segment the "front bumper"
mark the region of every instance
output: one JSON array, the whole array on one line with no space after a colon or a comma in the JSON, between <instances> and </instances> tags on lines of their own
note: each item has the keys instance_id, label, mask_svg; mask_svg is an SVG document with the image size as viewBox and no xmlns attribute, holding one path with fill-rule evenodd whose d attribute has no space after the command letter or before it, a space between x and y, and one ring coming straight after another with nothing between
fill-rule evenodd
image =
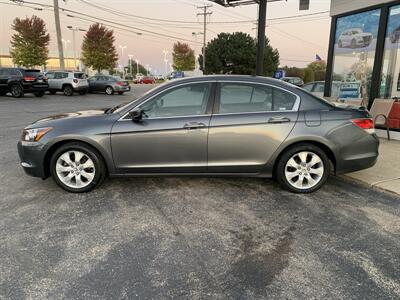
<instances>
[{"instance_id":1,"label":"front bumper","mask_svg":"<svg viewBox=\"0 0 400 300\"><path fill-rule=\"evenodd\" d=\"M31 142L19 141L17 146L18 148L18 153L21 161L21 165L25 172L29 175L35 177L46 178L44 167L43 158L43 145L39 143L35 142Z\"/></svg>"}]
</instances>

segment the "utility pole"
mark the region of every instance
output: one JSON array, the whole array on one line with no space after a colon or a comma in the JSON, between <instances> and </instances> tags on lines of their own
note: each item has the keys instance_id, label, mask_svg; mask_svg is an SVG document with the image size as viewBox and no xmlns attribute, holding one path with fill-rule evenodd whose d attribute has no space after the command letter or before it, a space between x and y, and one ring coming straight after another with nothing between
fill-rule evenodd
<instances>
[{"instance_id":1,"label":"utility pole","mask_svg":"<svg viewBox=\"0 0 400 300\"><path fill-rule=\"evenodd\" d=\"M259 3L258 24L258 32L257 45L256 66L256 75L261 76L263 75L264 56L265 48L265 36L266 18L267 4L267 0L260 0Z\"/></svg>"},{"instance_id":2,"label":"utility pole","mask_svg":"<svg viewBox=\"0 0 400 300\"><path fill-rule=\"evenodd\" d=\"M132 61L133 55L132 54L128 54L129 60L129 70L131 76L132 74Z\"/></svg>"},{"instance_id":3,"label":"utility pole","mask_svg":"<svg viewBox=\"0 0 400 300\"><path fill-rule=\"evenodd\" d=\"M207 17L207 16L212 14L212 12L208 12L208 9L212 7L212 5L206 5L202 6L199 6L196 8L204 11L200 13L197 13L197 16L203 16L204 19L203 24L204 27L203 32L203 46L202 53L203 59L202 64L203 62L202 70L203 68L203 74L205 71L205 61L206 35Z\"/></svg>"},{"instance_id":4,"label":"utility pole","mask_svg":"<svg viewBox=\"0 0 400 300\"><path fill-rule=\"evenodd\" d=\"M64 70L65 69L64 58L63 45L61 31L60 19L59 15L59 11L58 0L53 0L54 11L57 39L58 48L60 65L60 69Z\"/></svg>"},{"instance_id":5,"label":"utility pole","mask_svg":"<svg viewBox=\"0 0 400 300\"><path fill-rule=\"evenodd\" d=\"M165 71L165 76L167 76L168 72L167 67L168 61L167 56L168 52L167 50L163 50L164 57Z\"/></svg>"}]
</instances>

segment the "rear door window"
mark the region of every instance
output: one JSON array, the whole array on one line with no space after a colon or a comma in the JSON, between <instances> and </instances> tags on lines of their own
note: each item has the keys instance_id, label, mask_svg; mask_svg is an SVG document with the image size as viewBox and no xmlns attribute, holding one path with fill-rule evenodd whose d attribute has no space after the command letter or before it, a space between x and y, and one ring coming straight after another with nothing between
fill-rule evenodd
<instances>
[{"instance_id":1,"label":"rear door window","mask_svg":"<svg viewBox=\"0 0 400 300\"><path fill-rule=\"evenodd\" d=\"M281 111L292 110L296 101L296 96L290 93L274 87L266 85L233 83L222 83L220 89L219 114L234 113L245 113L269 111Z\"/></svg>"},{"instance_id":2,"label":"rear door window","mask_svg":"<svg viewBox=\"0 0 400 300\"><path fill-rule=\"evenodd\" d=\"M84 73L74 73L74 78L81 79L86 79L86 77Z\"/></svg>"}]
</instances>

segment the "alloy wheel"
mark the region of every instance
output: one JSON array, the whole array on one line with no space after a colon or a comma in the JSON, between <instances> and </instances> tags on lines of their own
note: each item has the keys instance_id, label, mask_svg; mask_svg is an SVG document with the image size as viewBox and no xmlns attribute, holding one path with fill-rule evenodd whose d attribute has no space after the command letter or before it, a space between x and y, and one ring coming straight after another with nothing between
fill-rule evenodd
<instances>
[{"instance_id":1,"label":"alloy wheel","mask_svg":"<svg viewBox=\"0 0 400 300\"><path fill-rule=\"evenodd\" d=\"M298 189L308 189L312 188L318 184L321 180L324 174L324 165L322 159L316 154L312 152L307 151L303 151L295 154L288 160L285 166L285 175L286 179L290 185Z\"/></svg>"},{"instance_id":2,"label":"alloy wheel","mask_svg":"<svg viewBox=\"0 0 400 300\"><path fill-rule=\"evenodd\" d=\"M106 90L106 94L108 95L112 95L113 93L113 89L111 87L107 87Z\"/></svg>"},{"instance_id":3,"label":"alloy wheel","mask_svg":"<svg viewBox=\"0 0 400 300\"><path fill-rule=\"evenodd\" d=\"M67 186L71 188L83 188L89 185L93 180L96 172L94 163L92 159L86 154L80 151L75 150L71 150L66 152L59 156L56 163L56 173L61 182Z\"/></svg>"},{"instance_id":4,"label":"alloy wheel","mask_svg":"<svg viewBox=\"0 0 400 300\"><path fill-rule=\"evenodd\" d=\"M19 98L17 97L21 97L22 93L22 88L18 85L13 85L11 88L11 93L13 96Z\"/></svg>"}]
</instances>

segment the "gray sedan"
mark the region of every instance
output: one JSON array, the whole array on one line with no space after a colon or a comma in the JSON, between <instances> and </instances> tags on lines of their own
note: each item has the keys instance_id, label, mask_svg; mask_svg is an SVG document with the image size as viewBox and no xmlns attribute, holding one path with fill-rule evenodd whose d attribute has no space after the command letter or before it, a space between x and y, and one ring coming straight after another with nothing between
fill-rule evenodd
<instances>
[{"instance_id":1,"label":"gray sedan","mask_svg":"<svg viewBox=\"0 0 400 300\"><path fill-rule=\"evenodd\" d=\"M118 76L102 75L96 75L88 78L89 86L89 92L104 92L109 95L111 95L115 93L122 94L131 90L131 88L128 81L124 80Z\"/></svg>"},{"instance_id":2,"label":"gray sedan","mask_svg":"<svg viewBox=\"0 0 400 300\"><path fill-rule=\"evenodd\" d=\"M373 166L377 160L379 140L374 132L374 124L367 110L347 107L336 107L291 84L269 78L241 76L206 76L195 78L186 78L163 84L147 93L140 98L125 105L102 110L68 113L40 120L25 128L18 146L22 166L29 175L45 178L51 176L59 186L70 192L87 192L101 183L106 176L189 175L200 175L273 177L286 189L293 192L304 193L316 191L324 184L331 172L338 174L359 170Z\"/></svg>"}]
</instances>

